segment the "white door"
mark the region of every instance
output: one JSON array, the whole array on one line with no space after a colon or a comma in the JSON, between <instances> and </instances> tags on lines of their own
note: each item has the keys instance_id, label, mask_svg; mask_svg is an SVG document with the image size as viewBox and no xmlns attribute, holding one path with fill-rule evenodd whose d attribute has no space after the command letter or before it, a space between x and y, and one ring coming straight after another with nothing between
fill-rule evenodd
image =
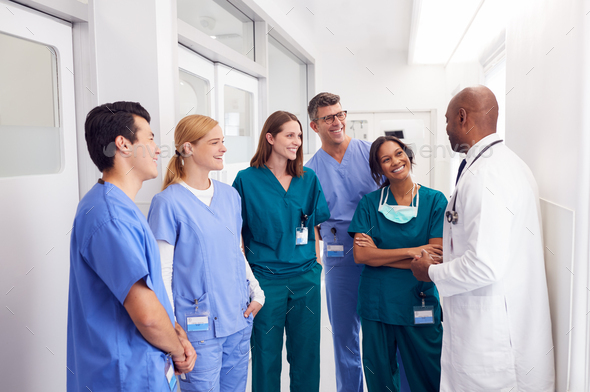
<instances>
[{"instance_id":1,"label":"white door","mask_svg":"<svg viewBox=\"0 0 590 392\"><path fill-rule=\"evenodd\" d=\"M232 184L238 172L243 169L249 167L249 163L256 150L260 133L258 119L258 79L221 64L215 63L216 80L217 118L224 132L225 144L228 150L225 156L225 167L220 179L228 184Z\"/></svg>"},{"instance_id":2,"label":"white door","mask_svg":"<svg viewBox=\"0 0 590 392\"><path fill-rule=\"evenodd\" d=\"M66 387L66 340L69 261L69 244L72 224L79 197L78 190L72 40L72 29L70 24L7 1L0 0L0 51L2 58L0 62L0 138L3 148L0 158L0 213L2 224L0 228L0 285L2 304L0 323L0 351L5 355L0 370L2 390L38 391L47 390L64 391Z\"/></svg>"},{"instance_id":3,"label":"white door","mask_svg":"<svg viewBox=\"0 0 590 392\"><path fill-rule=\"evenodd\" d=\"M258 127L258 80L220 63L213 63L183 46L179 46L179 69L180 75L179 98L179 120L189 114L200 114L210 116L216 120L224 131L225 144L228 150L224 157L224 170L211 173L211 177L225 183L232 184L238 171L247 168L257 146L259 132ZM174 142L172 131L162 143L172 146Z\"/></svg>"}]
</instances>

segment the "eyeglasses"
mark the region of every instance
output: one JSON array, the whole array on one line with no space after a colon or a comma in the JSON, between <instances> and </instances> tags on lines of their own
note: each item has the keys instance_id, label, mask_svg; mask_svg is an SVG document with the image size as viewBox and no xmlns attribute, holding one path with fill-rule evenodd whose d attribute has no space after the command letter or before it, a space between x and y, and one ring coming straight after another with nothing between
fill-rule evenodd
<instances>
[{"instance_id":1,"label":"eyeglasses","mask_svg":"<svg viewBox=\"0 0 590 392\"><path fill-rule=\"evenodd\" d=\"M312 121L324 120L328 125L332 124L334 121L334 117L338 118L339 121L343 121L347 116L347 111L342 111L333 115L330 115L314 119Z\"/></svg>"}]
</instances>

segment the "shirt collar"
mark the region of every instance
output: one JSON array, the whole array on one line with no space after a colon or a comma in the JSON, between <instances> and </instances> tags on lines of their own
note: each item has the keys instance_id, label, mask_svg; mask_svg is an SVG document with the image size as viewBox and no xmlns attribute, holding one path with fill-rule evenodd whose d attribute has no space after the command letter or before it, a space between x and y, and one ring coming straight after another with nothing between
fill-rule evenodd
<instances>
[{"instance_id":1,"label":"shirt collar","mask_svg":"<svg viewBox=\"0 0 590 392\"><path fill-rule=\"evenodd\" d=\"M501 139L500 138L497 133L492 133L479 141L470 148L465 157L467 166L471 164L477 155L486 147L496 141Z\"/></svg>"}]
</instances>

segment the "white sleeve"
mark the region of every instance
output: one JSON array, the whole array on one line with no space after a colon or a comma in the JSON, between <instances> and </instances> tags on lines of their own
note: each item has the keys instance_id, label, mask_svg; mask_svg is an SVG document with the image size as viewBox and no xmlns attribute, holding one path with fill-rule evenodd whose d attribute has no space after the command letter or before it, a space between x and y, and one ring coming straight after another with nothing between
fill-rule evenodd
<instances>
[{"instance_id":1,"label":"white sleeve","mask_svg":"<svg viewBox=\"0 0 590 392\"><path fill-rule=\"evenodd\" d=\"M264 292L261 288L251 269L251 268L244 254L245 265L246 269L246 276L250 283L249 289L250 291L250 297L252 301L256 301L262 305L264 305L265 301L265 297Z\"/></svg>"},{"instance_id":2,"label":"white sleeve","mask_svg":"<svg viewBox=\"0 0 590 392\"><path fill-rule=\"evenodd\" d=\"M164 282L165 289L172 307L173 313L174 315L174 303L172 291L173 260L175 247L167 242L163 240L157 240L158 248L159 246L161 265L163 282Z\"/></svg>"}]
</instances>

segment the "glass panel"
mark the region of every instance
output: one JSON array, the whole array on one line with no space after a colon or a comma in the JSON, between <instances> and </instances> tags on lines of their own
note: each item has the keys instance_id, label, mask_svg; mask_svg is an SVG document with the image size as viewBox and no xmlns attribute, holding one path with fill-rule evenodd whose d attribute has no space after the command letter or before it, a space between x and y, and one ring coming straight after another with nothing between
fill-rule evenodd
<instances>
[{"instance_id":1,"label":"glass panel","mask_svg":"<svg viewBox=\"0 0 590 392\"><path fill-rule=\"evenodd\" d=\"M189 73L181 69L179 73L180 78L179 93L180 114L181 118L191 114L197 114L211 116L211 109L210 104L211 98L209 94L211 89L209 81Z\"/></svg>"},{"instance_id":2,"label":"glass panel","mask_svg":"<svg viewBox=\"0 0 590 392\"><path fill-rule=\"evenodd\" d=\"M249 162L253 155L255 140L254 142L253 121L253 100L252 93L227 85L224 88L224 126L225 144L228 150L227 154L225 155L227 163L232 163Z\"/></svg>"},{"instance_id":3,"label":"glass panel","mask_svg":"<svg viewBox=\"0 0 590 392\"><path fill-rule=\"evenodd\" d=\"M54 50L44 45L0 33L0 51L3 55L0 64L0 139L6 148L0 156L0 177L56 173L61 169L61 134L59 126L57 88L57 58Z\"/></svg>"},{"instance_id":4,"label":"glass panel","mask_svg":"<svg viewBox=\"0 0 590 392\"><path fill-rule=\"evenodd\" d=\"M270 113L280 110L291 112L297 116L301 123L303 128L303 153L309 153L309 124L307 112L307 67L305 63L288 50L274 38L269 35L269 44L268 48L269 58L269 107Z\"/></svg>"},{"instance_id":5,"label":"glass panel","mask_svg":"<svg viewBox=\"0 0 590 392\"><path fill-rule=\"evenodd\" d=\"M246 16L226 0L178 0L177 4L178 10L178 18L182 20L227 46L237 51L254 61L254 22Z\"/></svg>"}]
</instances>

